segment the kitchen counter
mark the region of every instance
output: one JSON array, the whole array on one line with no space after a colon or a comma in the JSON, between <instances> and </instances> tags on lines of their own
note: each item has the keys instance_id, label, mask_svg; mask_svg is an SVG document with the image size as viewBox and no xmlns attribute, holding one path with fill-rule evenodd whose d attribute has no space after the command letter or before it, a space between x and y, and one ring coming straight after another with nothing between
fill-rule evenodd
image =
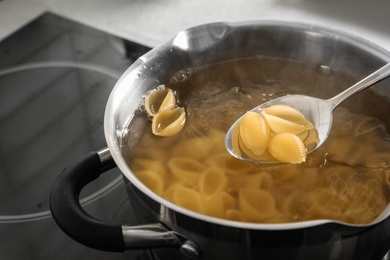
<instances>
[{"instance_id":1,"label":"kitchen counter","mask_svg":"<svg viewBox=\"0 0 390 260\"><path fill-rule=\"evenodd\" d=\"M232 22L250 20L277 20L296 21L329 27L348 32L367 39L385 48L390 50L390 17L388 13L390 6L390 1L373 2L367 1L353 1L353 5L339 1L301 0L249 0L243 1L221 0L204 0L190 1L168 0L161 1L155 0L85 0L81 1L71 0L0 0L0 40L4 38L45 11L49 11L67 18L115 35L127 39L152 47L157 45L170 38L178 32L189 27L208 22L223 21Z\"/></svg>"}]
</instances>

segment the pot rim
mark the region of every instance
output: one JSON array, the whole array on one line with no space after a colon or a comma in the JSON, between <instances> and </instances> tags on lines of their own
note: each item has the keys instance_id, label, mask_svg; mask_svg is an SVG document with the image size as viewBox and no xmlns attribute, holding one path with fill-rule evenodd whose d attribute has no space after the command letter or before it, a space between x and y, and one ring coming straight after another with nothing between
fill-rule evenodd
<instances>
[{"instance_id":1,"label":"pot rim","mask_svg":"<svg viewBox=\"0 0 390 260\"><path fill-rule=\"evenodd\" d=\"M213 27L233 29L248 27L283 27L287 29L302 30L309 30L315 33L321 33L325 35L332 35L342 39L354 45L367 50L375 56L384 60L390 62L390 52L376 44L370 41L349 33L332 28L317 25L298 22L294 22L271 20L258 20L260 21L228 22L221 22L209 23L192 27L178 33L168 41L154 48L142 56L128 68L115 85L108 100L104 117L104 131L108 147L113 158L118 167L129 181L143 193L160 204L174 211L196 219L215 224L236 228L256 230L289 230L307 228L332 223L352 227L368 227L376 224L386 219L390 213L390 203L385 209L374 221L366 224L355 224L329 219L323 219L304 221L299 222L270 224L243 222L229 220L212 217L183 208L159 196L153 192L137 179L126 163L122 156L120 148L120 140L124 134L125 126L116 126L114 114L119 108L121 97L124 91L129 91L129 88L123 87L127 78L138 78L139 69L144 62L149 60L153 56L158 55L168 48L174 45L175 41L184 34L196 30L200 30ZM140 91L136 86L130 91ZM133 115L129 115L129 123ZM115 129L111 128L115 125Z\"/></svg>"}]
</instances>

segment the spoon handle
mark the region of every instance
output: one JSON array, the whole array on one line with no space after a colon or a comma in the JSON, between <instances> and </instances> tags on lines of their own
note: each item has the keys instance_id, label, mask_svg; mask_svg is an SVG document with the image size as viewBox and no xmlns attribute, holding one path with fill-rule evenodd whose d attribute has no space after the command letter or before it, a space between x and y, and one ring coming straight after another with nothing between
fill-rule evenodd
<instances>
[{"instance_id":1,"label":"spoon handle","mask_svg":"<svg viewBox=\"0 0 390 260\"><path fill-rule=\"evenodd\" d=\"M342 102L353 95L373 85L390 76L390 63L388 63L382 67L368 76L358 82L349 88L337 95L332 98L328 99L327 101L333 110L336 107Z\"/></svg>"}]
</instances>

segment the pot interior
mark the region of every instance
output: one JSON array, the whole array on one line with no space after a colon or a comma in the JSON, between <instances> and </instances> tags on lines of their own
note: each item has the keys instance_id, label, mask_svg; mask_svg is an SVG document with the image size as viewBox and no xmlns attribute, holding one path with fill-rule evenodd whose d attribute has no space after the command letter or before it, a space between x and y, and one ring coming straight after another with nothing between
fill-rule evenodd
<instances>
[{"instance_id":1,"label":"pot interior","mask_svg":"<svg viewBox=\"0 0 390 260\"><path fill-rule=\"evenodd\" d=\"M390 58L387 52L363 40L332 30L299 24L292 24L272 22L233 24L218 23L196 27L180 33L169 42L149 52L132 65L117 83L110 97L105 114L105 130L107 142L115 161L127 178L143 192L158 202L178 211L199 217L212 222L222 222L216 218L193 212L173 204L149 189L132 173L138 167L133 158L142 152L136 152L140 145L139 140L145 133L150 135L149 119L140 108L146 94L162 84L176 91L181 105L185 107L188 118L184 130L184 134L196 137L207 132L217 117L222 117L220 129L227 129L235 118L256 105L277 96L299 93L326 99L335 95L386 63ZM384 81L369 90L360 93L342 104L341 108L336 109L336 125L348 135L348 126L344 123L355 114L369 116L363 128L368 130L375 120L379 120L386 135L390 125L390 120L386 115L390 108L388 86L390 82ZM313 168L319 168L328 162L327 151L323 151L304 170L297 168L303 176L296 176L293 181L304 182L310 176ZM388 217L388 210L385 204L375 218L363 223L351 223L346 219L337 220L350 225L370 225ZM371 170L372 165L362 157L355 159L349 169L367 168L366 174L374 174ZM152 159L152 147L156 145L153 141L141 141L147 159ZM385 172L390 165L384 158L381 165L375 165L374 170ZM195 127L191 124L196 116L207 117L211 117ZM297 219L290 224L292 228L305 222L310 226L315 222ZM180 152L179 140L174 139L164 150L171 145ZM388 201L390 194L382 194L380 199ZM382 146L383 154L388 154L387 146ZM341 148L345 145L336 143L327 147L337 146ZM201 110L208 104L213 110ZM348 176L346 179L339 185L348 185ZM228 221L227 224L234 225L238 221ZM345 164L337 160L331 163ZM382 186L388 184L383 182L376 185ZM275 177L274 173L270 170L271 178ZM296 188L299 194L300 187L297 183ZM334 221L330 218L320 221ZM331 182L332 174L326 181ZM304 194L302 198L306 199L308 194ZM346 175L355 173L347 171Z\"/></svg>"}]
</instances>

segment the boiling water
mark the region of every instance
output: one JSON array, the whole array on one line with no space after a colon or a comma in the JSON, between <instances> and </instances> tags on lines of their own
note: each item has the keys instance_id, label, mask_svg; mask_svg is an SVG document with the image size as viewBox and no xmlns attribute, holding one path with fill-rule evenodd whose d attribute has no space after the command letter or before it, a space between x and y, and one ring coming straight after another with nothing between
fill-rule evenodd
<instances>
[{"instance_id":1,"label":"boiling water","mask_svg":"<svg viewBox=\"0 0 390 260\"><path fill-rule=\"evenodd\" d=\"M164 198L180 206L211 216L239 221L263 223L277 223L292 222L316 219L332 219L352 223L370 223L384 210L390 199L389 185L390 179L390 144L385 122L380 121L390 108L389 103L371 91L362 92L345 103L345 107L335 110L334 124L329 138L321 148L309 155L306 162L300 165L284 165L262 166L238 160L229 155L224 146L224 135L232 123L249 109L261 103L282 95L291 94L306 94L322 98L329 98L351 85L357 80L352 77L335 72L320 73L324 70L302 63L273 59L251 58L220 63L198 69L179 72L165 85L175 91L181 107L185 107L187 115L185 128L178 135L170 137L156 137L151 132L150 121L143 125L142 131L131 129L137 127L133 122L147 122L146 113L140 109L129 128L129 133L143 132L136 144L128 141L128 136L124 138L123 154L135 175L150 189Z\"/></svg>"}]
</instances>

